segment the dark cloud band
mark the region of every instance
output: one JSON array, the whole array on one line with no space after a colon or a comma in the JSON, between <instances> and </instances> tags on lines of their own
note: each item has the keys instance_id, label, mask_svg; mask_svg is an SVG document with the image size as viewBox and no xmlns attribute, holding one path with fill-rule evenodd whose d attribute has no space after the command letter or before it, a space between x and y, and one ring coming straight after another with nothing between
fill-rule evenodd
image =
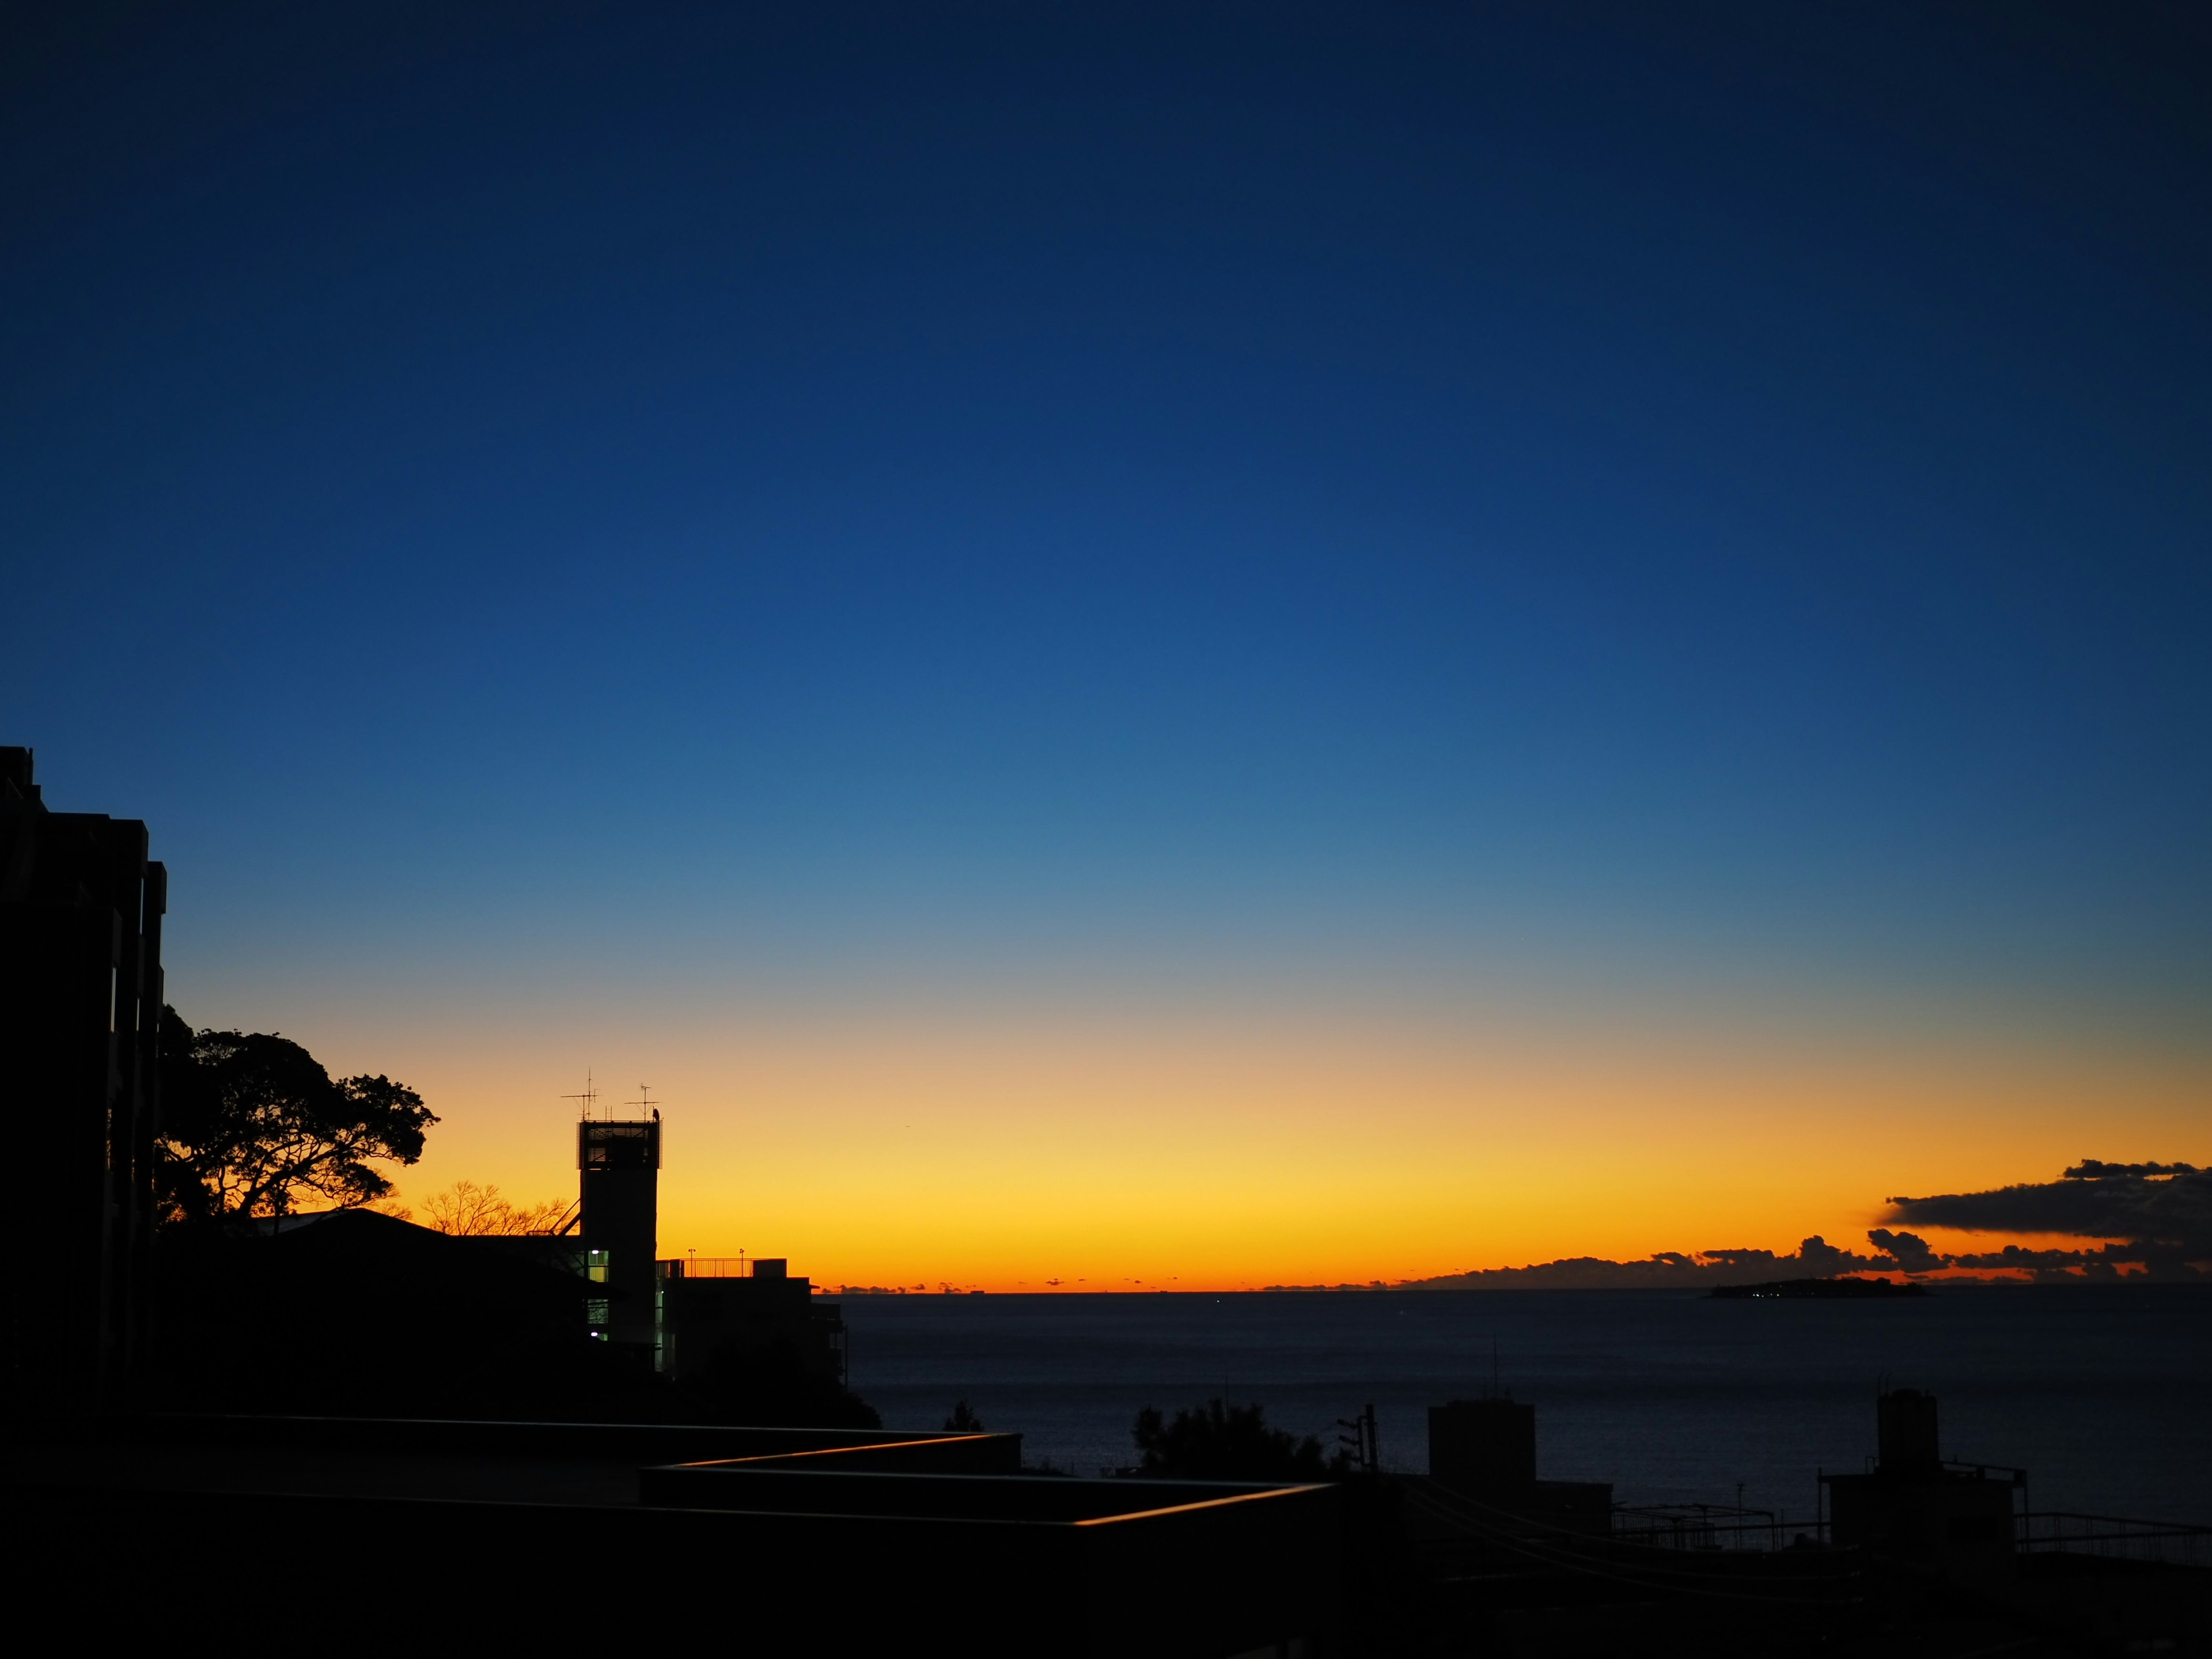
<instances>
[{"instance_id":1,"label":"dark cloud band","mask_svg":"<svg viewBox=\"0 0 2212 1659\"><path fill-rule=\"evenodd\" d=\"M2013 1185L1983 1192L1889 1199L1889 1221L1970 1231L2051 1235L2124 1242L2138 1260L2185 1262L2212 1259L2212 1175L2185 1164L2113 1164L2086 1159L2051 1182Z\"/></svg>"},{"instance_id":2,"label":"dark cloud band","mask_svg":"<svg viewBox=\"0 0 2212 1659\"><path fill-rule=\"evenodd\" d=\"M2078 1249L2005 1246L1999 1250L1945 1255L1915 1233L1879 1226L1866 1235L1875 1254L1862 1255L1810 1236L1788 1255L1756 1249L1713 1249L1692 1252L1663 1251L1634 1262L1582 1256L1517 1267L1483 1269L1414 1282L1407 1288L1620 1288L1702 1285L1864 1272L1922 1274L1948 1271L1995 1272L2042 1279L2112 1279L2129 1273L2166 1280L2212 1277L2212 1173L2185 1163L2113 1163L2086 1158L2055 1181L1962 1194L1890 1198L1887 1221L1959 1231L2069 1237L2100 1242Z\"/></svg>"}]
</instances>

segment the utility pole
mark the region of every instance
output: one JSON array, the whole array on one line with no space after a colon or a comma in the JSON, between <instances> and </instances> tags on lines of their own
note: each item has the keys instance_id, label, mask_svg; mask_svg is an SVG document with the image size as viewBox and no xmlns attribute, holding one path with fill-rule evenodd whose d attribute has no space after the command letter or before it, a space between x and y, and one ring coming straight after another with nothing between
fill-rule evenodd
<instances>
[{"instance_id":1,"label":"utility pole","mask_svg":"<svg viewBox=\"0 0 2212 1659\"><path fill-rule=\"evenodd\" d=\"M1351 1432L1338 1435L1338 1445L1352 1451L1357 1467L1362 1474L1373 1474L1379 1472L1379 1446L1374 1405L1369 1402L1354 1419L1338 1419L1337 1427Z\"/></svg>"}]
</instances>

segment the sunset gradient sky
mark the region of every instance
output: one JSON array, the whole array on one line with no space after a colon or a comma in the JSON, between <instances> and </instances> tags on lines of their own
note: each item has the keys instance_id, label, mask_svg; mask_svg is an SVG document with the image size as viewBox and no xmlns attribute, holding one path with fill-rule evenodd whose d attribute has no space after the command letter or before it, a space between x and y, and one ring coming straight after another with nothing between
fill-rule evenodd
<instances>
[{"instance_id":1,"label":"sunset gradient sky","mask_svg":"<svg viewBox=\"0 0 2212 1659\"><path fill-rule=\"evenodd\" d=\"M2212 129L2205 29L2185 11L1958 6L848 7L238 9L158 25L88 7L9 53L0 240L0 555L8 572L0 741L33 744L50 804L146 817L171 872L170 998L194 1024L283 1030L333 1067L402 1078L441 1115L408 1198L467 1176L530 1200L573 1189L573 1091L664 1102L663 1250L781 1255L827 1283L1207 1286L1404 1278L1565 1255L1862 1239L1887 1196L2049 1179L2078 1158L2212 1158Z\"/></svg>"}]
</instances>

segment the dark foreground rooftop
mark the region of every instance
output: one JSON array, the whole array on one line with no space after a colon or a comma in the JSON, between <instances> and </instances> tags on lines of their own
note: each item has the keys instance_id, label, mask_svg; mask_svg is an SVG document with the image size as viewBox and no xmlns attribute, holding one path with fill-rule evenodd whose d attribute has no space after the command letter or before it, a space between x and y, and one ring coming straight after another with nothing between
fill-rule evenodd
<instances>
[{"instance_id":1,"label":"dark foreground rooftop","mask_svg":"<svg viewBox=\"0 0 2212 1659\"><path fill-rule=\"evenodd\" d=\"M24 1437L10 1449L7 1497L20 1579L56 1613L92 1614L114 1633L156 1638L210 1616L289 1631L374 1628L398 1636L732 1639L755 1651L958 1651L980 1654L1190 1655L1331 1651L1340 1620L1337 1492L1328 1486L1053 1478L1020 1473L1018 1436L386 1419L158 1417L81 1421Z\"/></svg>"}]
</instances>

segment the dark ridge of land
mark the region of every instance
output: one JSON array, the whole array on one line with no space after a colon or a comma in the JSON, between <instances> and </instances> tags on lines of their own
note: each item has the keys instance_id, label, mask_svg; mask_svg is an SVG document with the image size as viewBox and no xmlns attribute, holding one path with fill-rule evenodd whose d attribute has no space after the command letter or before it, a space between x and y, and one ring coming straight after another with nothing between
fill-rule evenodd
<instances>
[{"instance_id":1,"label":"dark ridge of land","mask_svg":"<svg viewBox=\"0 0 2212 1659\"><path fill-rule=\"evenodd\" d=\"M1924 1286L1913 1282L1897 1283L1885 1278L1842 1278L1835 1279L1799 1279L1755 1284L1719 1285L1710 1290L1709 1297L1723 1299L1872 1299L1925 1297L1928 1293Z\"/></svg>"}]
</instances>

